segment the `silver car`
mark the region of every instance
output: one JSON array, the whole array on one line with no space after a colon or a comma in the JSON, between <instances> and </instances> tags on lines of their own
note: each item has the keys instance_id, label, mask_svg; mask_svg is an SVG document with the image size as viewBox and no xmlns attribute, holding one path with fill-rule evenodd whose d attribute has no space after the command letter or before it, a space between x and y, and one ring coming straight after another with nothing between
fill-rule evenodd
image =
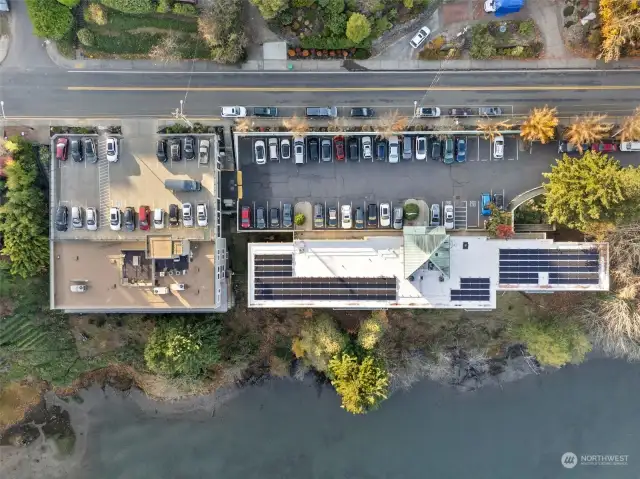
<instances>
[{"instance_id":1,"label":"silver car","mask_svg":"<svg viewBox=\"0 0 640 479\"><path fill-rule=\"evenodd\" d=\"M399 140L397 136L391 136L389 139L389 163L399 163Z\"/></svg>"},{"instance_id":2,"label":"silver car","mask_svg":"<svg viewBox=\"0 0 640 479\"><path fill-rule=\"evenodd\" d=\"M379 205L379 215L380 227L389 227L391 223L391 211L390 204L385 202Z\"/></svg>"},{"instance_id":3,"label":"silver car","mask_svg":"<svg viewBox=\"0 0 640 479\"><path fill-rule=\"evenodd\" d=\"M92 207L88 207L86 211L86 226L87 230L92 231L96 231L97 229L97 213L96 209Z\"/></svg>"},{"instance_id":4,"label":"silver car","mask_svg":"<svg viewBox=\"0 0 640 479\"><path fill-rule=\"evenodd\" d=\"M447 203L444 207L444 223L445 229L454 229L455 225L454 224L454 209L453 205Z\"/></svg>"},{"instance_id":5,"label":"silver car","mask_svg":"<svg viewBox=\"0 0 640 479\"><path fill-rule=\"evenodd\" d=\"M193 227L194 225L193 216L193 212L191 203L183 203L182 206L183 226L188 227Z\"/></svg>"},{"instance_id":6,"label":"silver car","mask_svg":"<svg viewBox=\"0 0 640 479\"><path fill-rule=\"evenodd\" d=\"M393 228L396 229L402 229L403 227L403 221L404 211L402 207L395 207L393 210Z\"/></svg>"},{"instance_id":7,"label":"silver car","mask_svg":"<svg viewBox=\"0 0 640 479\"><path fill-rule=\"evenodd\" d=\"M433 204L431 207L431 226L439 226L440 224L440 205L438 204Z\"/></svg>"},{"instance_id":8,"label":"silver car","mask_svg":"<svg viewBox=\"0 0 640 479\"><path fill-rule=\"evenodd\" d=\"M373 156L372 149L372 142L371 137L367 136L363 137L361 141L362 149L362 155L363 159L368 160L372 160Z\"/></svg>"}]
</instances>

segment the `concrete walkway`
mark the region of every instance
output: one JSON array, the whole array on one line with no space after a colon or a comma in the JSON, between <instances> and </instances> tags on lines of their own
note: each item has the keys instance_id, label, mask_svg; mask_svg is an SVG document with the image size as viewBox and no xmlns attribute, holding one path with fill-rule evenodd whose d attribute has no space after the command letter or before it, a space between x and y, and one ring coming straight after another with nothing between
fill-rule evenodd
<instances>
[{"instance_id":1,"label":"concrete walkway","mask_svg":"<svg viewBox=\"0 0 640 479\"><path fill-rule=\"evenodd\" d=\"M55 68L50 59L43 45L44 40L39 38L34 35L32 25L27 12L26 4L24 0L11 2L10 24L11 38L8 47L8 52L6 57L2 63L2 68L12 68L27 71L44 68Z\"/></svg>"}]
</instances>

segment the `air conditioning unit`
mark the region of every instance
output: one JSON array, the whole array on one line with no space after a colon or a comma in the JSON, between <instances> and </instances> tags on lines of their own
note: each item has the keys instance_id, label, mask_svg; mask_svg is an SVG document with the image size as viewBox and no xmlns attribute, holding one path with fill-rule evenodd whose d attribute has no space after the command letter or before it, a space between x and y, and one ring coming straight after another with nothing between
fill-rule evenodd
<instances>
[{"instance_id":1,"label":"air conditioning unit","mask_svg":"<svg viewBox=\"0 0 640 479\"><path fill-rule=\"evenodd\" d=\"M169 289L165 287L154 287L153 289L153 293L156 295L164 295L169 293Z\"/></svg>"},{"instance_id":2,"label":"air conditioning unit","mask_svg":"<svg viewBox=\"0 0 640 479\"><path fill-rule=\"evenodd\" d=\"M174 276L178 276L181 275L181 271L177 270L176 270L174 274L176 275Z\"/></svg>"},{"instance_id":3,"label":"air conditioning unit","mask_svg":"<svg viewBox=\"0 0 640 479\"><path fill-rule=\"evenodd\" d=\"M182 275L187 275L188 270L183 270L182 273Z\"/></svg>"},{"instance_id":4,"label":"air conditioning unit","mask_svg":"<svg viewBox=\"0 0 640 479\"><path fill-rule=\"evenodd\" d=\"M162 272L159 272L159 277L165 277L165 273L166 274L164 271L160 271Z\"/></svg>"},{"instance_id":5,"label":"air conditioning unit","mask_svg":"<svg viewBox=\"0 0 640 479\"><path fill-rule=\"evenodd\" d=\"M173 276L174 272L174 270L169 270L168 272L169 276Z\"/></svg>"}]
</instances>

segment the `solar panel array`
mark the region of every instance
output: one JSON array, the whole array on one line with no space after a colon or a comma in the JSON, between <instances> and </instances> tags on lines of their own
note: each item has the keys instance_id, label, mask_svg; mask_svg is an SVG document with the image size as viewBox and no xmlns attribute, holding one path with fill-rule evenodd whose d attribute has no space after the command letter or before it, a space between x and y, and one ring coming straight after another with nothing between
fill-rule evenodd
<instances>
[{"instance_id":1,"label":"solar panel array","mask_svg":"<svg viewBox=\"0 0 640 479\"><path fill-rule=\"evenodd\" d=\"M460 290L451 290L451 301L490 301L490 278L461 278L460 283Z\"/></svg>"},{"instance_id":2,"label":"solar panel array","mask_svg":"<svg viewBox=\"0 0 640 479\"><path fill-rule=\"evenodd\" d=\"M600 255L598 249L569 250L553 249L500 249L499 264L499 284L539 284L539 273L548 273L548 284L563 285L584 285L599 284L599 263Z\"/></svg>"},{"instance_id":3,"label":"solar panel array","mask_svg":"<svg viewBox=\"0 0 640 479\"><path fill-rule=\"evenodd\" d=\"M255 255L254 260L254 300L261 300L338 301L395 301L397 296L397 278L327 278L293 277L293 255Z\"/></svg>"}]
</instances>

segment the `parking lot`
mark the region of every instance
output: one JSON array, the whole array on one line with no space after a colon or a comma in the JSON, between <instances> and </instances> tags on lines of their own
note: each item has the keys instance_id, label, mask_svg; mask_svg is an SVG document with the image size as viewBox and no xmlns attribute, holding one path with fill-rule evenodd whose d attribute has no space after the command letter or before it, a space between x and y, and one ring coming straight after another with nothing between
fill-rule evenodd
<instances>
[{"instance_id":1,"label":"parking lot","mask_svg":"<svg viewBox=\"0 0 640 479\"><path fill-rule=\"evenodd\" d=\"M113 205L123 212L126 207L133 207L137 214L139 206L148 206L152 212L156 208L163 208L165 218L165 230L157 230L167 232L169 205L190 202L195 210L196 204L200 202L207 204L209 217L213 214L214 199L214 172L211 161L206 165L201 165L196 159L192 161L173 161L169 159L165 164L157 160L155 152L157 136L119 137L119 162L106 161L106 135L97 136L98 163L76 162L69 157L66 161L55 160L56 199L53 210L60 204L67 206L70 214L72 206L80 206L86 211L89 206L98 209L98 231L90 231L85 228L73 228L70 219L67 231L54 231L55 239L117 240L122 241L143 239L148 232L140 230L137 217L135 231L111 231L109 223L109 210ZM181 221L179 227L170 228L171 235L176 239L208 240L212 237L210 227L184 227ZM192 179L201 182L201 190L194 192L174 192L165 188L164 181L168 179Z\"/></svg>"}]
</instances>

